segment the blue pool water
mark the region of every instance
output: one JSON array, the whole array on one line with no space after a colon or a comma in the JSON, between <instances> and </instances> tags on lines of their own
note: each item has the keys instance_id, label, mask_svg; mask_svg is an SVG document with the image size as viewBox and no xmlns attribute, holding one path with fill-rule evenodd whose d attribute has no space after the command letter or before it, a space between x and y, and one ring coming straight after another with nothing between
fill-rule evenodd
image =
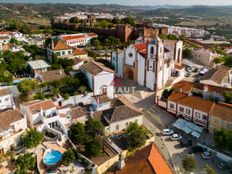
<instances>
[{"instance_id":1,"label":"blue pool water","mask_svg":"<svg viewBox=\"0 0 232 174\"><path fill-rule=\"evenodd\" d=\"M61 159L62 157L62 153L60 151L54 150L52 150L46 154L43 159L43 163L46 165L54 165L58 163Z\"/></svg>"}]
</instances>

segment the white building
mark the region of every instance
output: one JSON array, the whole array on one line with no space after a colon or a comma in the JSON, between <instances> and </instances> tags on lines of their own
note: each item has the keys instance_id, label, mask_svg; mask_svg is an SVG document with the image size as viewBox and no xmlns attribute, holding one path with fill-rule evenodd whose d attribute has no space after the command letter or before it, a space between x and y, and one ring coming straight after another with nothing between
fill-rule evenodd
<instances>
[{"instance_id":1,"label":"white building","mask_svg":"<svg viewBox=\"0 0 232 174\"><path fill-rule=\"evenodd\" d=\"M44 60L37 60L33 61L30 61L27 63L35 75L39 74L39 73L48 71L48 68L52 67L51 66L47 64Z\"/></svg>"},{"instance_id":2,"label":"white building","mask_svg":"<svg viewBox=\"0 0 232 174\"><path fill-rule=\"evenodd\" d=\"M18 110L11 109L7 109L7 110L0 111L0 154L6 153L7 150L11 150L12 148L16 147L20 137L25 131L27 128L27 124L26 117Z\"/></svg>"},{"instance_id":3,"label":"white building","mask_svg":"<svg viewBox=\"0 0 232 174\"><path fill-rule=\"evenodd\" d=\"M46 129L52 130L56 132L58 131L59 134L67 133L67 131L64 125L66 124L70 124L71 123L71 119L69 115L62 115L62 118L56 107L53 103L52 100L48 99L50 100L37 100L21 104L20 107L21 112L25 114L27 118L28 126L32 128L36 128L40 132L45 130Z\"/></svg>"},{"instance_id":4,"label":"white building","mask_svg":"<svg viewBox=\"0 0 232 174\"><path fill-rule=\"evenodd\" d=\"M143 114L127 106L123 105L124 106L120 106L113 108L112 108L105 110L98 111L93 113L93 118L102 122L105 127L105 130L106 134L112 134L121 132L126 130L129 125L129 124L134 122L138 124L138 125L142 125L143 123Z\"/></svg>"},{"instance_id":5,"label":"white building","mask_svg":"<svg viewBox=\"0 0 232 174\"><path fill-rule=\"evenodd\" d=\"M99 36L93 33L78 33L80 34L75 34L61 35L60 38L68 45L72 47L78 48L76 47L81 46L85 46L89 44L90 44L90 40L93 38L95 38Z\"/></svg>"},{"instance_id":6,"label":"white building","mask_svg":"<svg viewBox=\"0 0 232 174\"><path fill-rule=\"evenodd\" d=\"M101 110L105 110L111 108L111 101L113 100L106 96L108 95L105 94L103 95L93 96L91 99L91 104L93 105L94 109L94 110L98 111Z\"/></svg>"},{"instance_id":7,"label":"white building","mask_svg":"<svg viewBox=\"0 0 232 174\"><path fill-rule=\"evenodd\" d=\"M172 81L175 77L181 80L184 76L184 69L182 66L182 51L183 43L182 41L168 40L162 40L156 36L149 42L134 44L129 45L125 50L117 51L112 53L112 64L114 65L115 69L116 76L120 78L126 78L130 79L134 81L140 85L145 87L153 91L158 90L164 87L168 80ZM173 79L169 79L172 77Z\"/></svg>"},{"instance_id":8,"label":"white building","mask_svg":"<svg viewBox=\"0 0 232 174\"><path fill-rule=\"evenodd\" d=\"M218 54L215 52L208 49L201 48L199 49L193 49L192 51L192 55L193 59L197 60L200 63L205 66L213 67L214 65L214 59L219 57L223 55Z\"/></svg>"},{"instance_id":9,"label":"white building","mask_svg":"<svg viewBox=\"0 0 232 174\"><path fill-rule=\"evenodd\" d=\"M9 88L1 88L0 91L0 110L2 110L8 108L14 108L15 106L15 105L12 92L11 91Z\"/></svg>"},{"instance_id":10,"label":"white building","mask_svg":"<svg viewBox=\"0 0 232 174\"><path fill-rule=\"evenodd\" d=\"M187 94L176 92L178 93L173 93L169 96L167 104L167 110L172 113L176 115L178 116L176 117L181 117L187 120L193 121L193 122L206 128L208 127L209 119L209 114L215 103L198 97L192 96L188 96Z\"/></svg>"},{"instance_id":11,"label":"white building","mask_svg":"<svg viewBox=\"0 0 232 174\"><path fill-rule=\"evenodd\" d=\"M81 66L81 70L85 75L88 81L89 86L92 91L93 91L93 95L99 95L106 94L107 92L108 97L112 98L113 96L114 89L113 88L112 83L114 79L114 71L100 63L93 61L89 61Z\"/></svg>"},{"instance_id":12,"label":"white building","mask_svg":"<svg viewBox=\"0 0 232 174\"><path fill-rule=\"evenodd\" d=\"M211 69L202 77L200 82L204 84L212 85L215 86L219 86L228 88L232 88L232 68L230 68L225 66L221 66L216 68Z\"/></svg>"}]
</instances>

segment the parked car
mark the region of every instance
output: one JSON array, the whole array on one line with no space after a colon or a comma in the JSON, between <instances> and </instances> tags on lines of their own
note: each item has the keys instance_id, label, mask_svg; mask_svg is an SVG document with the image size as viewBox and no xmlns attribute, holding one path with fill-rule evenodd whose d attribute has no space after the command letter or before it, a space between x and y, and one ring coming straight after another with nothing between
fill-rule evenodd
<instances>
[{"instance_id":1,"label":"parked car","mask_svg":"<svg viewBox=\"0 0 232 174\"><path fill-rule=\"evenodd\" d=\"M171 129L163 129L162 132L163 135L171 135L175 132Z\"/></svg>"},{"instance_id":2,"label":"parked car","mask_svg":"<svg viewBox=\"0 0 232 174\"><path fill-rule=\"evenodd\" d=\"M180 143L182 147L188 147L192 146L192 140L190 139L182 139Z\"/></svg>"},{"instance_id":3,"label":"parked car","mask_svg":"<svg viewBox=\"0 0 232 174\"><path fill-rule=\"evenodd\" d=\"M194 153L204 152L205 150L203 147L199 146L195 146L191 147L191 152Z\"/></svg>"},{"instance_id":4,"label":"parked car","mask_svg":"<svg viewBox=\"0 0 232 174\"><path fill-rule=\"evenodd\" d=\"M182 138L182 136L178 134L173 134L172 133L171 140L175 141L183 139Z\"/></svg>"},{"instance_id":5,"label":"parked car","mask_svg":"<svg viewBox=\"0 0 232 174\"><path fill-rule=\"evenodd\" d=\"M217 166L218 166L219 169L224 170L230 169L229 165L225 162L224 161L220 161L222 162L219 162Z\"/></svg>"},{"instance_id":6,"label":"parked car","mask_svg":"<svg viewBox=\"0 0 232 174\"><path fill-rule=\"evenodd\" d=\"M205 152L204 152L201 154L202 158L207 159L209 159L213 157L212 153L211 153L207 151Z\"/></svg>"}]
</instances>

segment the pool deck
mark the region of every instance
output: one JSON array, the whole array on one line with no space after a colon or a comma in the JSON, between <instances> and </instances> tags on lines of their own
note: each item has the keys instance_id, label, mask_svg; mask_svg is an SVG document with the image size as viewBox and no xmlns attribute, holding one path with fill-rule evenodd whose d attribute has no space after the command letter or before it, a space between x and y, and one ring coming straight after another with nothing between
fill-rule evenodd
<instances>
[{"instance_id":1,"label":"pool deck","mask_svg":"<svg viewBox=\"0 0 232 174\"><path fill-rule=\"evenodd\" d=\"M45 174L46 172L45 165L44 167L43 160L43 156L46 149L41 143L40 145L38 145L36 150L37 154L37 167L39 171L40 174ZM57 144L46 142L44 143L43 143L47 148L51 148L51 149L60 151L63 154L66 150L65 148L61 147Z\"/></svg>"}]
</instances>

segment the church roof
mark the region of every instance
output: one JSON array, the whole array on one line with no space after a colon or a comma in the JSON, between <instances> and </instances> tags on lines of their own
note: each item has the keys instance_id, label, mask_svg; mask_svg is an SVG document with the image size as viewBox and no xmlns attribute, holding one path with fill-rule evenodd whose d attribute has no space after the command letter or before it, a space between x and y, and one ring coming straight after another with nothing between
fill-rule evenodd
<instances>
[{"instance_id":1,"label":"church roof","mask_svg":"<svg viewBox=\"0 0 232 174\"><path fill-rule=\"evenodd\" d=\"M135 49L143 56L146 58L147 52L147 44L145 41L144 43L134 44Z\"/></svg>"}]
</instances>

